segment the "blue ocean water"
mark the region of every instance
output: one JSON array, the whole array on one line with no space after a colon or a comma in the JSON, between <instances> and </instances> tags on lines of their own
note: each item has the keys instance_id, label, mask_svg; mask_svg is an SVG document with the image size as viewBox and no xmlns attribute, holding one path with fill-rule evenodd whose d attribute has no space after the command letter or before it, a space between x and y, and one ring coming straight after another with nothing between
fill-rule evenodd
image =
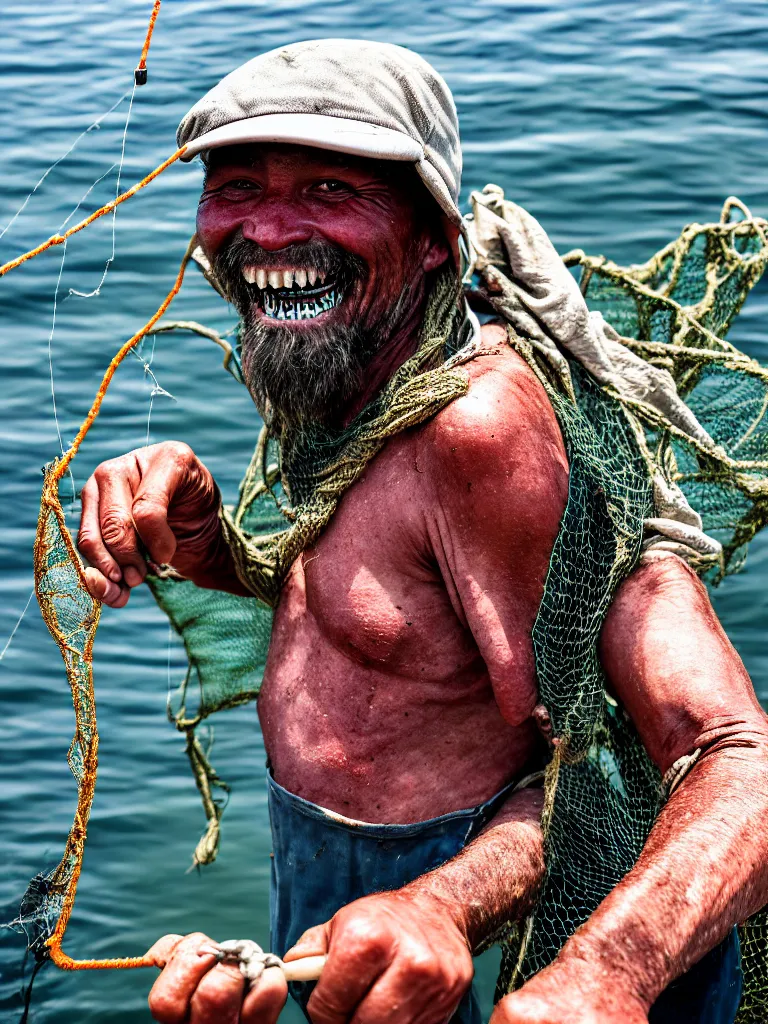
<instances>
[{"instance_id":1,"label":"blue ocean water","mask_svg":"<svg viewBox=\"0 0 768 1024\"><path fill-rule=\"evenodd\" d=\"M681 0L630 4L617 0L439 0L216 1L165 0L149 57L149 84L136 93L125 143L124 187L138 180L173 151L175 126L189 106L224 74L259 51L302 38L360 35L415 47L443 73L457 96L465 154L464 194L493 180L540 219L562 252L577 245L620 261L642 262L690 221L717 219L723 198L734 193L761 215L768 214L766 107L768 96L768 19L763 5L731 0ZM218 863L200 873L185 873L204 820L179 737L165 720L166 692L182 673L183 658L148 593L136 593L124 612L105 611L97 642L95 673L101 736L99 780L78 901L66 946L74 957L139 954L162 933L203 930L218 938L248 936L267 943L269 840L263 784L264 754L253 707L227 713L216 725L216 764L233 786ZM0 650L11 633L32 591L31 551L43 466L72 438L111 354L152 314L168 289L193 226L201 168L177 165L119 210L115 224L115 257L98 295L72 295L97 289L112 249L112 221L107 217L60 249L47 253L0 282L0 565ZM49 237L82 202L75 219L113 197L134 68L144 37L151 0L121 0L111 3L56 0L37 6L5 0L0 11L0 232L44 173L96 119L118 104L47 177L0 240L0 263ZM0 919L10 918L31 874L56 863L75 807L75 785L64 760L74 724L63 668L33 601L0 665L2 787L0 791ZM220 368L220 350L196 335L165 335L122 367L73 473L78 488L96 463L152 440L185 439L211 467L230 501L254 441L257 417L245 392ZM63 974L49 967L38 978L31 1019L39 1023L148 1021L145 999L151 980L149 971ZM768 610L768 538L755 541L745 573L726 582L714 599L763 699L768 698L768 661L763 640ZM757 286L731 337L752 355L768 362L768 283ZM7 930L0 933L0 1019L17 1019L23 937ZM174 316L227 327L232 317L194 272L174 308ZM492 954L478 968L486 1009L490 1011L495 963Z\"/></svg>"}]
</instances>

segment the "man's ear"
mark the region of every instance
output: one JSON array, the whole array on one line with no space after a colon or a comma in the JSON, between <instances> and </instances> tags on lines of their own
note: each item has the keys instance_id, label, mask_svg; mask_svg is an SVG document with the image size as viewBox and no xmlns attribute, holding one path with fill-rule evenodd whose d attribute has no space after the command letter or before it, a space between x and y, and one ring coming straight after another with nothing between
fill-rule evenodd
<instances>
[{"instance_id":1,"label":"man's ear","mask_svg":"<svg viewBox=\"0 0 768 1024\"><path fill-rule=\"evenodd\" d=\"M422 267L426 274L437 269L444 264L452 257L455 267L459 268L459 253L458 244L459 232L457 227L449 221L444 215L441 219L442 231L435 234L432 238L429 246L422 260Z\"/></svg>"}]
</instances>

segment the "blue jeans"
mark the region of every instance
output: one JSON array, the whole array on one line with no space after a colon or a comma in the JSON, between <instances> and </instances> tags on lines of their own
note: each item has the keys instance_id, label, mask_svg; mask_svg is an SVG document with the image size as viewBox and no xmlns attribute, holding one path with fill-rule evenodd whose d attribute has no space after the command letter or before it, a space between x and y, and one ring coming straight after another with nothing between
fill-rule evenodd
<instances>
[{"instance_id":1,"label":"blue jeans","mask_svg":"<svg viewBox=\"0 0 768 1024\"><path fill-rule=\"evenodd\" d=\"M740 946L737 929L733 929L729 936L718 946L707 954L684 975L669 985L653 1005L649 1014L649 1024L733 1024L739 1005L742 989L742 976L740 958Z\"/></svg>"},{"instance_id":2,"label":"blue jeans","mask_svg":"<svg viewBox=\"0 0 768 1024\"><path fill-rule=\"evenodd\" d=\"M282 957L306 929L329 920L342 906L371 893L399 888L455 856L482 830L510 795L514 783L483 804L413 824L383 825L357 822L313 804L279 786L268 771L268 800L273 843L270 907L271 949ZM733 1024L741 992L741 977L738 939L735 929L731 936L673 984L661 996L650 1012L649 1024ZM451 1024L482 1024L479 1003L473 987L466 993ZM313 983L291 983L291 994L305 1011Z\"/></svg>"},{"instance_id":3,"label":"blue jeans","mask_svg":"<svg viewBox=\"0 0 768 1024\"><path fill-rule=\"evenodd\" d=\"M360 823L328 811L285 790L276 783L268 771L268 800L273 843L272 874L270 907L271 949L282 956L307 928L326 922L344 905L371 893L396 889L449 860L473 839L497 812L515 787L513 783L482 805L413 824L387 825ZM466 993L451 1024L482 1024L479 1004L473 987ZM313 987L312 983L291 983L291 994L304 1010Z\"/></svg>"}]
</instances>

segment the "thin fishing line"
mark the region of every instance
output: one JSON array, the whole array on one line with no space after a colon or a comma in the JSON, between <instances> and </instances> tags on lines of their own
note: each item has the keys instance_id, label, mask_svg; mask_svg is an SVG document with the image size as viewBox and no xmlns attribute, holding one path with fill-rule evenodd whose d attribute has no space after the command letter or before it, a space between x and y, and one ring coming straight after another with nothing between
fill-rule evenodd
<instances>
[{"instance_id":1,"label":"thin fishing line","mask_svg":"<svg viewBox=\"0 0 768 1024\"><path fill-rule=\"evenodd\" d=\"M62 253L53 302L52 322L47 345L52 403L55 425L62 457L65 451L57 411L55 391L55 383L52 354L52 343L55 330L59 291L66 257L67 244L65 240Z\"/></svg>"},{"instance_id":2,"label":"thin fishing line","mask_svg":"<svg viewBox=\"0 0 768 1024\"><path fill-rule=\"evenodd\" d=\"M101 124L128 96L132 96L132 90L128 90L104 113L93 122L78 136L65 153L49 166L8 223L0 231L0 240L24 210L32 197L48 176L55 168L71 154L83 137L95 129L99 128Z\"/></svg>"},{"instance_id":3,"label":"thin fishing line","mask_svg":"<svg viewBox=\"0 0 768 1024\"><path fill-rule=\"evenodd\" d=\"M69 295L73 294L84 298L88 298L99 295L108 273L111 265L114 261L116 253L116 226L117 206L112 210L111 243L111 254L106 262L102 276L96 288L89 292L81 292L73 288L69 288ZM129 105L123 130L120 157L118 167L115 197L119 196L120 192L121 178L125 159L126 141L136 89L135 81L130 96Z\"/></svg>"},{"instance_id":4,"label":"thin fishing line","mask_svg":"<svg viewBox=\"0 0 768 1024\"><path fill-rule=\"evenodd\" d=\"M35 595L35 589L33 588L28 599L5 645L0 653L0 661L2 661L12 642L16 633L20 626L28 610L32 600Z\"/></svg>"},{"instance_id":5,"label":"thin fishing line","mask_svg":"<svg viewBox=\"0 0 768 1024\"><path fill-rule=\"evenodd\" d=\"M77 204L68 215L58 230L61 231L68 223L97 185L115 169L118 163L113 163L108 169L95 180L81 198Z\"/></svg>"},{"instance_id":6,"label":"thin fishing line","mask_svg":"<svg viewBox=\"0 0 768 1024\"><path fill-rule=\"evenodd\" d=\"M145 447L149 447L151 417L153 409L154 396L165 396L176 402L175 397L160 385L158 380L151 367L155 355L156 335L152 335L152 350L149 359L145 360L143 356L143 340L140 347L142 351L137 350L133 350L133 353L142 364L144 370L145 376L151 378L153 386L150 393L145 444Z\"/></svg>"},{"instance_id":7,"label":"thin fishing line","mask_svg":"<svg viewBox=\"0 0 768 1024\"><path fill-rule=\"evenodd\" d=\"M58 415L55 391L55 379L52 354L53 340L55 332L60 288L66 257L67 247L66 240L63 245L63 250L54 294L52 320L47 345L52 405L56 431L62 455L65 453ZM114 164L95 181L84 194L58 230L64 228L99 182L111 172L115 165ZM72 504L76 497L76 486L74 477L70 468L69 473L72 486Z\"/></svg>"},{"instance_id":8,"label":"thin fishing line","mask_svg":"<svg viewBox=\"0 0 768 1024\"><path fill-rule=\"evenodd\" d=\"M172 650L174 635L173 627L169 619L168 630L167 659L167 701L169 708L172 697L172 679L171 672Z\"/></svg>"}]
</instances>

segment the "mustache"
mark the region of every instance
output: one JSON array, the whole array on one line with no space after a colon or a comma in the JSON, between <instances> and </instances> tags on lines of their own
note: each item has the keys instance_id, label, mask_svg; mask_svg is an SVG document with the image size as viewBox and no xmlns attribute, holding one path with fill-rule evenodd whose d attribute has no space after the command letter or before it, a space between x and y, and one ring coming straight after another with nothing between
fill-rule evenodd
<instances>
[{"instance_id":1,"label":"mustache","mask_svg":"<svg viewBox=\"0 0 768 1024\"><path fill-rule=\"evenodd\" d=\"M242 273L244 266L255 265L269 270L286 266L313 267L336 281L338 287L345 293L355 282L365 279L367 268L362 259L331 242L317 240L300 243L293 243L277 251L267 250L254 241L246 239L239 233L218 253L212 262L214 273L228 300L241 312L250 306L252 295Z\"/></svg>"}]
</instances>

